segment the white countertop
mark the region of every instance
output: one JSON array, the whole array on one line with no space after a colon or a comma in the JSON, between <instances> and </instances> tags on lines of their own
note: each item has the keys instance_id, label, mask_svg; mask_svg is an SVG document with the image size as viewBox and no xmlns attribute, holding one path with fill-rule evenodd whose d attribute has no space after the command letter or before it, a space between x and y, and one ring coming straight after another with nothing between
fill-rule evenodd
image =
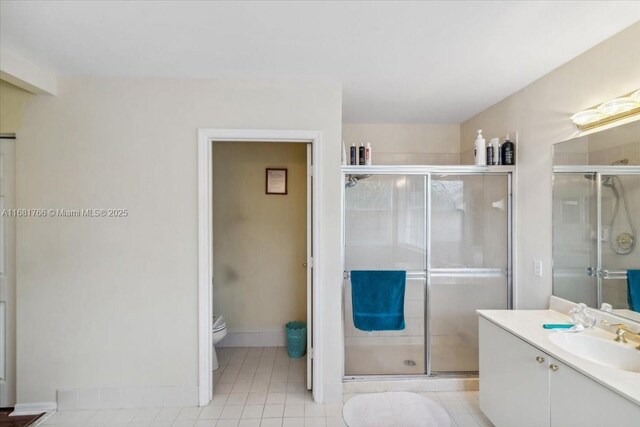
<instances>
[{"instance_id":1,"label":"white countertop","mask_svg":"<svg viewBox=\"0 0 640 427\"><path fill-rule=\"evenodd\" d=\"M550 310L477 310L478 314L482 317L503 328L565 364L575 369L615 392L640 405L640 373L624 371L602 365L576 356L558 347L549 340L549 335L559 332L545 329L541 326L546 323L570 323L569 316ZM613 341L614 335L598 328L592 328L580 333ZM633 348L638 344L630 341L625 345ZM640 359L640 350L637 355Z\"/></svg>"}]
</instances>

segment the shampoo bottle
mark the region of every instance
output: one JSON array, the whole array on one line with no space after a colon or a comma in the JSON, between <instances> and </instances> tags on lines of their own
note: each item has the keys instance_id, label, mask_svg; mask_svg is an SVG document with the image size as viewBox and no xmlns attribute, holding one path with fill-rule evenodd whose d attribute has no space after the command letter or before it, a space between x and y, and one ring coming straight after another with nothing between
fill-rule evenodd
<instances>
[{"instance_id":1,"label":"shampoo bottle","mask_svg":"<svg viewBox=\"0 0 640 427\"><path fill-rule=\"evenodd\" d=\"M503 144L502 145L502 165L515 165L515 148L514 143L509 140L509 135L507 135Z\"/></svg>"},{"instance_id":2,"label":"shampoo bottle","mask_svg":"<svg viewBox=\"0 0 640 427\"><path fill-rule=\"evenodd\" d=\"M348 164L347 157L345 142L343 140L342 145L341 163L342 165L346 165Z\"/></svg>"},{"instance_id":3,"label":"shampoo bottle","mask_svg":"<svg viewBox=\"0 0 640 427\"><path fill-rule=\"evenodd\" d=\"M357 159L357 148L353 142L350 148L350 165L356 165L358 164Z\"/></svg>"},{"instance_id":4,"label":"shampoo bottle","mask_svg":"<svg viewBox=\"0 0 640 427\"><path fill-rule=\"evenodd\" d=\"M486 142L482 135L482 130L477 130L477 137L475 141L475 164L478 165L482 165L482 166L486 165Z\"/></svg>"},{"instance_id":5,"label":"shampoo bottle","mask_svg":"<svg viewBox=\"0 0 640 427\"><path fill-rule=\"evenodd\" d=\"M500 154L499 147L499 138L491 138L487 149L489 149L489 145L491 147L492 155L491 162L487 156L487 165L498 165L501 163L499 160L501 156Z\"/></svg>"},{"instance_id":6,"label":"shampoo bottle","mask_svg":"<svg viewBox=\"0 0 640 427\"><path fill-rule=\"evenodd\" d=\"M371 147L370 143L367 142L365 149L365 165L370 166L372 163L372 156Z\"/></svg>"},{"instance_id":7,"label":"shampoo bottle","mask_svg":"<svg viewBox=\"0 0 640 427\"><path fill-rule=\"evenodd\" d=\"M361 143L359 149L359 165L365 165L365 150L364 143Z\"/></svg>"}]
</instances>

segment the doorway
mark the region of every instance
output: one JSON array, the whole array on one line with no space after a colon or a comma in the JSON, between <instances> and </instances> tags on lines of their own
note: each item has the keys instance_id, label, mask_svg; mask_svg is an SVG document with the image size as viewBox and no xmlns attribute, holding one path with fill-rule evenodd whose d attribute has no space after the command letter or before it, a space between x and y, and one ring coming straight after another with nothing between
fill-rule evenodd
<instances>
[{"instance_id":1,"label":"doorway","mask_svg":"<svg viewBox=\"0 0 640 427\"><path fill-rule=\"evenodd\" d=\"M16 404L16 320L15 303L16 299L15 246L16 231L15 216L12 212L15 207L15 134L0 134L0 274L0 406L7 408Z\"/></svg>"},{"instance_id":2,"label":"doorway","mask_svg":"<svg viewBox=\"0 0 640 427\"><path fill-rule=\"evenodd\" d=\"M213 299L217 294L223 295L225 291L217 292L214 270L217 260L213 217L214 187L214 147L238 145L242 149L251 149L250 144L295 144L304 147L306 162L303 175L306 193L305 220L306 235L304 253L298 267L304 270L306 309L306 318L307 326L306 372L303 372L303 379L307 389L311 389L315 401L322 402L320 350L321 346L320 321L314 313L320 313L320 287L312 285L320 282L320 276L318 251L320 240L318 231L320 219L319 200L319 146L322 133L313 131L275 131L200 129L199 134L199 338L199 402L201 406L209 404L213 395L213 373L211 367L212 342L211 331L211 322L214 312L214 306L220 307ZM268 340L272 343L282 343L284 339L284 324L278 335L277 331L258 331L253 335L238 334L229 340L236 343L253 338ZM263 198L268 196L272 202L282 197L282 189L272 188L275 194L267 195L267 169L285 169L274 163L273 168L261 167L264 178L260 187ZM225 280L234 278L234 268L225 272ZM230 180L222 178L224 182L217 192L224 191ZM226 261L221 257L219 267ZM245 181L241 176L235 180ZM259 318L260 313L251 313ZM254 350L253 357L257 357Z\"/></svg>"},{"instance_id":3,"label":"doorway","mask_svg":"<svg viewBox=\"0 0 640 427\"><path fill-rule=\"evenodd\" d=\"M307 144L287 144L270 142L214 141L213 146L213 198L212 207L213 229L213 312L224 329L214 336L214 349L219 366L214 373L214 394L228 394L236 380L241 382L237 388L244 390L250 381L254 390L265 388L267 382L292 383L292 387L302 388L306 375L304 340L297 340L298 348L293 348L292 358L287 356L285 324L290 321L306 322L307 318L307 199Z\"/></svg>"}]
</instances>

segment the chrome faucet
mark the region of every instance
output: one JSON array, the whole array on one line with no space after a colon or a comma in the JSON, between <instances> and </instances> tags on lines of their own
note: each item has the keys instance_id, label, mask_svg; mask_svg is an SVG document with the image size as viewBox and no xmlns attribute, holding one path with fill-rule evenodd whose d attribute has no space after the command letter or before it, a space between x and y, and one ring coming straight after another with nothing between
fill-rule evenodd
<instances>
[{"instance_id":1,"label":"chrome faucet","mask_svg":"<svg viewBox=\"0 0 640 427\"><path fill-rule=\"evenodd\" d=\"M621 323L615 324L610 324L607 320L602 320L601 323L602 326L615 327L616 329L615 333L617 337L613 340L621 343L628 343L627 338L639 344L635 348L640 351L640 333L637 333L629 329L627 325Z\"/></svg>"}]
</instances>

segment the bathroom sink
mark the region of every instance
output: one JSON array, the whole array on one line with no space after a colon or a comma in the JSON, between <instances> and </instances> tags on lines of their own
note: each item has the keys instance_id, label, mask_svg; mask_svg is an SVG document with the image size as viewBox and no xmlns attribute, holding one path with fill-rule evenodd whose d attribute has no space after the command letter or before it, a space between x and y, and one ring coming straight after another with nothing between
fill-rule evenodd
<instances>
[{"instance_id":1,"label":"bathroom sink","mask_svg":"<svg viewBox=\"0 0 640 427\"><path fill-rule=\"evenodd\" d=\"M622 370L636 373L640 373L640 351L634 348L635 346L630 344L624 345L611 340L607 340L582 334L566 333L553 333L548 336L551 342L564 350L578 357L606 366Z\"/></svg>"}]
</instances>

